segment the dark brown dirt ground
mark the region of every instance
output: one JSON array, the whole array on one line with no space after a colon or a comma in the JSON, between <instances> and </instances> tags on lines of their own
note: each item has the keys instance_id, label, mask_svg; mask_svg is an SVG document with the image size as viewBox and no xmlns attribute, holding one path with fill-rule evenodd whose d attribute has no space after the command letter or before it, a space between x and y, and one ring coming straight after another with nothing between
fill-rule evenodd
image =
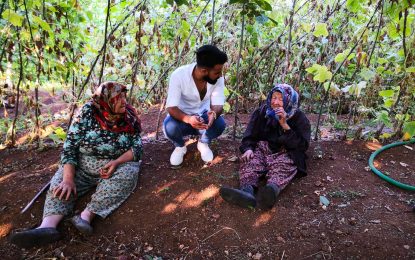
<instances>
[{"instance_id":1,"label":"dark brown dirt ground","mask_svg":"<svg viewBox=\"0 0 415 260\"><path fill-rule=\"evenodd\" d=\"M295 180L281 195L275 207L270 211L240 209L223 201L217 193L221 185L237 186L238 163L228 160L239 155L236 151L239 142L233 140L226 134L212 146L216 156L213 166L204 167L195 145L191 144L183 166L175 170L170 168L168 159L173 148L166 140L155 141L153 137L157 118L157 110L151 110L142 116L144 128L145 152L139 184L135 192L117 211L105 220L98 219L94 221L94 235L90 237L81 236L66 220L58 227L65 238L58 242L45 247L22 250L9 243L7 239L13 230L34 227L40 223L44 198L44 193L26 214L18 214L21 210L51 177L56 169L61 148L46 147L43 151L19 149L0 150L0 255L2 259L78 258L156 259L160 257L164 259L377 259L415 259L415 215L408 204L415 201L414 194L397 188L383 181L365 169L370 153L380 145L358 141L351 142L329 141L312 143L308 153L309 176ZM404 173L402 181L414 184L415 151L407 148L398 148L387 151L377 162L381 167L398 166L387 168L391 176L398 176ZM325 210L319 203L319 195L323 195L331 202ZM82 210L88 200L88 195L78 202L77 211ZM248 115L241 115L242 123L247 123ZM400 162L407 163L407 167L401 167ZM228 124L233 125L229 115Z\"/></svg>"}]
</instances>

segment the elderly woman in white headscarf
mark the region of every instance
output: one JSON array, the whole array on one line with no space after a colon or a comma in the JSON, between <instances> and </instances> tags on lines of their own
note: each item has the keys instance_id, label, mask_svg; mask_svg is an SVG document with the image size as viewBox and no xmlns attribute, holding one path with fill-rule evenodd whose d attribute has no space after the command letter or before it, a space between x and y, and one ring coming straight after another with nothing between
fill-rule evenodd
<instances>
[{"instance_id":1,"label":"elderly woman in white headscarf","mask_svg":"<svg viewBox=\"0 0 415 260\"><path fill-rule=\"evenodd\" d=\"M240 185L240 189L221 187L220 194L225 201L242 207L253 208L257 206L257 200L255 197L254 192L258 189L258 201L262 209L269 209L273 207L279 194L289 183L295 177L301 177L306 175L306 155L305 153L309 146L311 132L309 121L305 115L298 107L298 93L290 86L286 84L277 84L269 93L265 104L253 112L243 138L240 150L243 155L239 173ZM258 187L258 182L261 177L266 177L266 186Z\"/></svg>"}]
</instances>

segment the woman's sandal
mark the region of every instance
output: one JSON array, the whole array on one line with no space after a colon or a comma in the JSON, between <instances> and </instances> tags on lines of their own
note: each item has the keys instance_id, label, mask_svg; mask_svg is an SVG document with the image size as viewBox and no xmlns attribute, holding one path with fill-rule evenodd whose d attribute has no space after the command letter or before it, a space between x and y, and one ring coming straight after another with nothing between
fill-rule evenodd
<instances>
[{"instance_id":1,"label":"woman's sandal","mask_svg":"<svg viewBox=\"0 0 415 260\"><path fill-rule=\"evenodd\" d=\"M82 219L80 215L76 215L70 219L70 222L74 225L77 230L86 235L89 235L93 233L93 229L89 222L83 219Z\"/></svg>"}]
</instances>

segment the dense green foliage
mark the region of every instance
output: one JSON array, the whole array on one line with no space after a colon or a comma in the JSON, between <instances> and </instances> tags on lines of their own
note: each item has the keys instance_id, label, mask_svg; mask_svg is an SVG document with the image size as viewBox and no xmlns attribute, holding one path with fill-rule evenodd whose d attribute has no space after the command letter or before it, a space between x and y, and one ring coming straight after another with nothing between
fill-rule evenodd
<instances>
[{"instance_id":1,"label":"dense green foliage","mask_svg":"<svg viewBox=\"0 0 415 260\"><path fill-rule=\"evenodd\" d=\"M226 108L233 110L235 97L242 100L243 108L261 101L274 82L286 82L298 89L302 97L302 107L308 111L328 113L336 126L346 129L358 123L355 132L359 133L367 126L376 126L369 130L371 136L389 137L394 135L400 137L406 132L406 137L415 136L415 89L414 85L415 65L414 0L381 0L377 1L357 0L294 0L290 1L246 0L215 1L215 9L213 14L213 1L175 0L134 1L130 0L93 1L23 0L5 0L0 7L0 82L12 82L15 93L20 90L22 100L35 107L37 102L28 97L29 90L44 89L60 89L65 92L68 102L81 103L88 97L98 83L105 80L116 80L131 86L133 103L143 105L161 102L165 98L168 75L177 66L194 61L193 51L199 46L212 42L227 52L230 58L226 73L228 101ZM9 118L1 121L2 140L6 130L12 126ZM346 123L338 124L335 114L349 113ZM245 21L240 60L239 51L243 17ZM238 58L240 63L239 74L236 70ZM40 126L47 119L41 118Z\"/></svg>"}]
</instances>

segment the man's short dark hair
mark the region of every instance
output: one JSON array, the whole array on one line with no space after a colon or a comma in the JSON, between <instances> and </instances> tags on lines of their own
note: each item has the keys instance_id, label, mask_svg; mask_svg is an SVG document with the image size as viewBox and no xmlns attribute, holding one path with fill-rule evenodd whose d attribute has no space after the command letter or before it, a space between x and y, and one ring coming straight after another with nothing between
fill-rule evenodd
<instances>
[{"instance_id":1,"label":"man's short dark hair","mask_svg":"<svg viewBox=\"0 0 415 260\"><path fill-rule=\"evenodd\" d=\"M203 67L212 68L216 65L220 64L221 65L227 62L228 58L226 54L220 50L215 46L211 45L204 45L199 48L198 48L196 52L196 56L197 66Z\"/></svg>"}]
</instances>

